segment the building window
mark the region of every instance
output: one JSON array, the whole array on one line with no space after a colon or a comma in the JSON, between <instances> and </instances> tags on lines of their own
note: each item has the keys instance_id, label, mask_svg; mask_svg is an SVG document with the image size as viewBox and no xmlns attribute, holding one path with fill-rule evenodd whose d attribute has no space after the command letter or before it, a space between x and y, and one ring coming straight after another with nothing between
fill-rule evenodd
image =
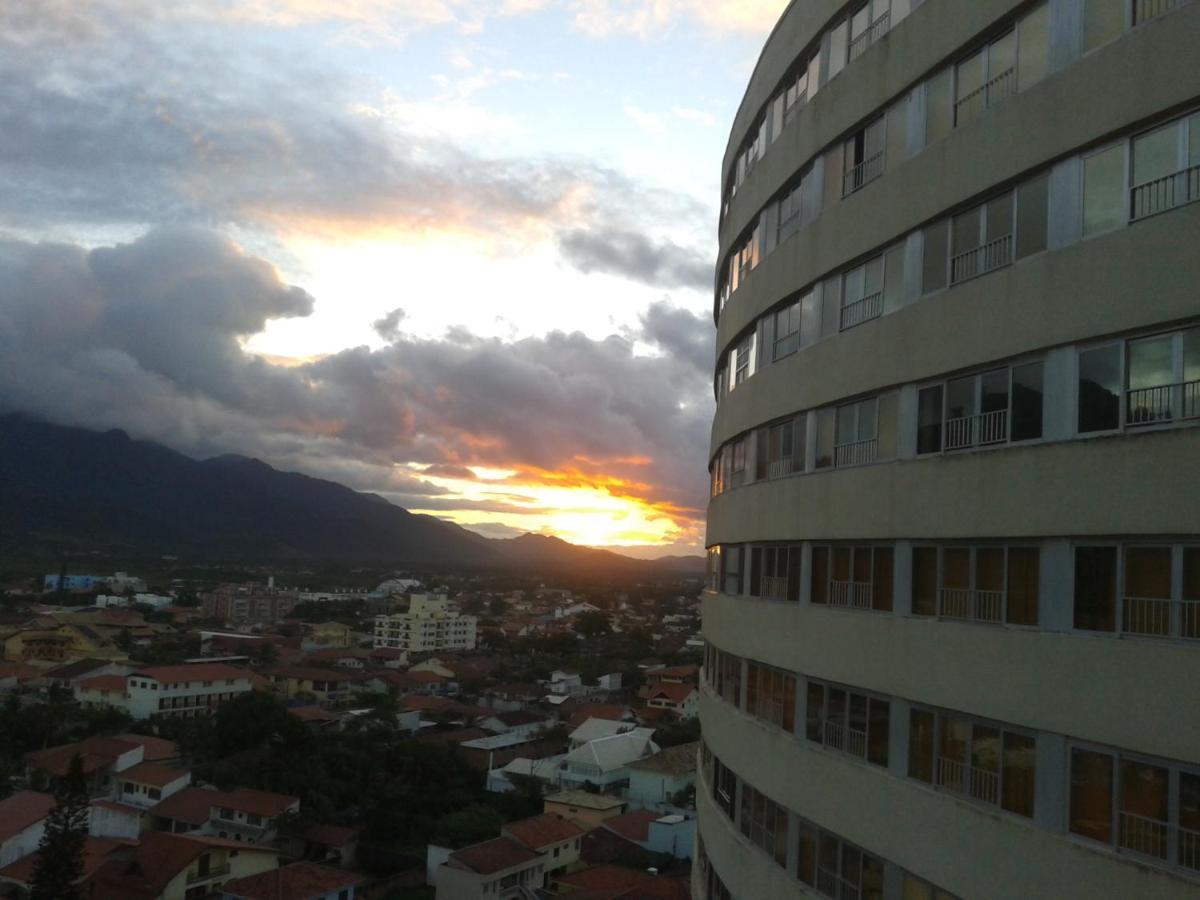
<instances>
[{"instance_id":1,"label":"building window","mask_svg":"<svg viewBox=\"0 0 1200 900\"><path fill-rule=\"evenodd\" d=\"M1079 352L1078 360L1078 432L1082 434L1116 430L1121 426L1122 347L1119 343Z\"/></svg>"},{"instance_id":2,"label":"building window","mask_svg":"<svg viewBox=\"0 0 1200 900\"><path fill-rule=\"evenodd\" d=\"M1031 625L1038 625L1040 554L1038 548L993 546L970 547L951 546L946 548L918 547L913 549L912 584L913 613L917 615L986 622Z\"/></svg>"},{"instance_id":3,"label":"building window","mask_svg":"<svg viewBox=\"0 0 1200 900\"><path fill-rule=\"evenodd\" d=\"M796 352L800 345L802 306L801 300L797 300L773 315L773 328L772 361L777 361Z\"/></svg>"},{"instance_id":4,"label":"building window","mask_svg":"<svg viewBox=\"0 0 1200 900\"><path fill-rule=\"evenodd\" d=\"M1126 198L1126 142L1085 156L1083 160L1083 234L1086 237L1124 226L1129 216Z\"/></svg>"},{"instance_id":5,"label":"building window","mask_svg":"<svg viewBox=\"0 0 1200 900\"><path fill-rule=\"evenodd\" d=\"M951 380L943 384L921 389L918 394L917 450L921 454L964 449L1010 442L1041 439L1043 430L1043 363L1035 362L1016 367L1004 368Z\"/></svg>"},{"instance_id":6,"label":"building window","mask_svg":"<svg viewBox=\"0 0 1200 900\"><path fill-rule=\"evenodd\" d=\"M953 127L954 119L953 70L948 68L933 76L925 85L926 107L926 127L925 144L929 145L949 134Z\"/></svg>"},{"instance_id":7,"label":"building window","mask_svg":"<svg viewBox=\"0 0 1200 900\"><path fill-rule=\"evenodd\" d=\"M806 425L806 416L801 414L781 422L759 429L756 436L756 480L772 480L805 471Z\"/></svg>"},{"instance_id":8,"label":"building window","mask_svg":"<svg viewBox=\"0 0 1200 900\"><path fill-rule=\"evenodd\" d=\"M988 723L977 722L963 716L913 709L910 714L909 775L957 794L1027 817L1032 817L1034 806L1035 761L1035 739L1031 736Z\"/></svg>"},{"instance_id":9,"label":"building window","mask_svg":"<svg viewBox=\"0 0 1200 900\"><path fill-rule=\"evenodd\" d=\"M742 592L742 566L744 549L742 545L723 546L722 557L724 567L722 581L725 595L740 596Z\"/></svg>"},{"instance_id":10,"label":"building window","mask_svg":"<svg viewBox=\"0 0 1200 900\"><path fill-rule=\"evenodd\" d=\"M848 271L842 279L842 297L839 327L843 331L857 326L882 315L884 303L885 259L882 254L865 263Z\"/></svg>"},{"instance_id":11,"label":"building window","mask_svg":"<svg viewBox=\"0 0 1200 900\"><path fill-rule=\"evenodd\" d=\"M1116 632L1119 624L1122 633L1154 637L1172 637L1193 640L1200 638L1200 547L1187 547L1129 545L1120 554L1115 546L1083 546L1075 548L1074 619L1076 629ZM1177 559L1182 570L1181 595L1175 595L1173 573Z\"/></svg>"},{"instance_id":12,"label":"building window","mask_svg":"<svg viewBox=\"0 0 1200 900\"><path fill-rule=\"evenodd\" d=\"M880 116L868 125L861 129L843 143L843 157L842 196L848 196L857 191L883 174L885 162L886 117Z\"/></svg>"},{"instance_id":13,"label":"building window","mask_svg":"<svg viewBox=\"0 0 1200 900\"><path fill-rule=\"evenodd\" d=\"M891 547L865 546L817 546L812 549L811 578L811 602L815 604L890 612L893 604L893 580L894 552Z\"/></svg>"},{"instance_id":14,"label":"building window","mask_svg":"<svg viewBox=\"0 0 1200 900\"><path fill-rule=\"evenodd\" d=\"M925 228L923 234L923 258L922 293L929 293L947 287L948 253L950 230L950 220L943 219Z\"/></svg>"},{"instance_id":15,"label":"building window","mask_svg":"<svg viewBox=\"0 0 1200 900\"><path fill-rule=\"evenodd\" d=\"M752 661L747 663L747 689L746 712L789 733L795 732L796 675Z\"/></svg>"},{"instance_id":16,"label":"building window","mask_svg":"<svg viewBox=\"0 0 1200 900\"><path fill-rule=\"evenodd\" d=\"M1126 27L1126 11L1129 5L1129 0L1084 0L1082 51L1086 53L1123 35Z\"/></svg>"},{"instance_id":17,"label":"building window","mask_svg":"<svg viewBox=\"0 0 1200 900\"><path fill-rule=\"evenodd\" d=\"M1017 34L1015 28L985 46L957 65L955 69L956 88L954 114L956 126L972 120L1005 98L1016 92Z\"/></svg>"},{"instance_id":18,"label":"building window","mask_svg":"<svg viewBox=\"0 0 1200 900\"><path fill-rule=\"evenodd\" d=\"M889 724L890 704L888 700L857 693L844 688L809 680L807 684L806 703L806 736L808 740L867 760L872 763L886 767L888 758Z\"/></svg>"},{"instance_id":19,"label":"building window","mask_svg":"<svg viewBox=\"0 0 1200 900\"><path fill-rule=\"evenodd\" d=\"M713 775L712 786L712 792L713 800L732 822L735 817L735 811L737 807L737 797L738 781L734 772L723 764L714 754L711 758Z\"/></svg>"},{"instance_id":20,"label":"building window","mask_svg":"<svg viewBox=\"0 0 1200 900\"><path fill-rule=\"evenodd\" d=\"M1160 424L1200 417L1200 326L1181 331L1132 341L1127 344L1126 373L1127 389L1126 426L1138 426Z\"/></svg>"},{"instance_id":21,"label":"building window","mask_svg":"<svg viewBox=\"0 0 1200 900\"><path fill-rule=\"evenodd\" d=\"M741 806L740 829L743 835L774 859L782 867L787 868L788 842L788 813L785 809L749 785L744 783L741 787Z\"/></svg>"},{"instance_id":22,"label":"building window","mask_svg":"<svg viewBox=\"0 0 1200 900\"><path fill-rule=\"evenodd\" d=\"M949 282L955 284L987 273L1011 264L1013 260L1015 219L1014 212L1015 192L1010 191L955 217L952 225Z\"/></svg>"},{"instance_id":23,"label":"building window","mask_svg":"<svg viewBox=\"0 0 1200 900\"><path fill-rule=\"evenodd\" d=\"M710 590L715 591L720 591L721 585L721 547L719 545L708 548L707 555L706 587Z\"/></svg>"},{"instance_id":24,"label":"building window","mask_svg":"<svg viewBox=\"0 0 1200 900\"><path fill-rule=\"evenodd\" d=\"M730 476L728 482L727 489L741 486L746 482L747 446L747 440L743 438L733 442L732 446Z\"/></svg>"},{"instance_id":25,"label":"building window","mask_svg":"<svg viewBox=\"0 0 1200 900\"><path fill-rule=\"evenodd\" d=\"M762 546L752 548L750 552L749 595L755 597L793 602L799 602L801 551L800 546Z\"/></svg>"},{"instance_id":26,"label":"building window","mask_svg":"<svg viewBox=\"0 0 1200 900\"><path fill-rule=\"evenodd\" d=\"M835 407L828 407L817 412L817 468L842 467L868 464L893 456L895 447L895 412L896 398L894 394L886 394Z\"/></svg>"},{"instance_id":27,"label":"building window","mask_svg":"<svg viewBox=\"0 0 1200 900\"><path fill-rule=\"evenodd\" d=\"M1134 138L1132 144L1132 184L1131 217L1135 220L1200 200L1200 113L1196 113Z\"/></svg>"},{"instance_id":28,"label":"building window","mask_svg":"<svg viewBox=\"0 0 1200 900\"><path fill-rule=\"evenodd\" d=\"M714 648L709 677L711 686L724 701L736 707L740 707L741 703L740 683L741 679L742 662L739 657Z\"/></svg>"},{"instance_id":29,"label":"building window","mask_svg":"<svg viewBox=\"0 0 1200 900\"><path fill-rule=\"evenodd\" d=\"M754 336L750 334L743 338L734 349L731 364L733 375L731 390L747 381L752 374L752 353Z\"/></svg>"},{"instance_id":30,"label":"building window","mask_svg":"<svg viewBox=\"0 0 1200 900\"><path fill-rule=\"evenodd\" d=\"M828 64L828 79L835 77L845 66L847 62L849 39L849 20L843 20L832 28L830 32L830 50Z\"/></svg>"},{"instance_id":31,"label":"building window","mask_svg":"<svg viewBox=\"0 0 1200 900\"><path fill-rule=\"evenodd\" d=\"M801 881L815 888L818 893L833 900L856 897L860 900L882 900L884 887L884 866L882 861L840 838L809 823L801 821L799 826L798 867L797 875Z\"/></svg>"}]
</instances>

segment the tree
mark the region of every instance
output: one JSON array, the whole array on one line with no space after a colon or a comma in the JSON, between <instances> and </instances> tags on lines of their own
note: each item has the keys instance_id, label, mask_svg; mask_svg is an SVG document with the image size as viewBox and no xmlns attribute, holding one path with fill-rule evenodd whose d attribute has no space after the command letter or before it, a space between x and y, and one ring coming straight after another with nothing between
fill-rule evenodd
<instances>
[{"instance_id":1,"label":"tree","mask_svg":"<svg viewBox=\"0 0 1200 900\"><path fill-rule=\"evenodd\" d=\"M80 757L74 754L66 776L59 780L54 791L56 804L47 819L32 880L31 900L80 900L77 884L84 874L83 855L88 829L89 800Z\"/></svg>"},{"instance_id":2,"label":"tree","mask_svg":"<svg viewBox=\"0 0 1200 900\"><path fill-rule=\"evenodd\" d=\"M488 805L477 804L448 813L438 820L433 833L432 842L440 846L458 849L488 840L499 835L503 821L498 811Z\"/></svg>"},{"instance_id":3,"label":"tree","mask_svg":"<svg viewBox=\"0 0 1200 900\"><path fill-rule=\"evenodd\" d=\"M278 650L275 644L269 640L262 640L257 643L251 655L252 662L256 665L261 666L268 666L275 665L278 661Z\"/></svg>"},{"instance_id":4,"label":"tree","mask_svg":"<svg viewBox=\"0 0 1200 900\"><path fill-rule=\"evenodd\" d=\"M574 629L576 633L586 638L591 638L612 634L612 625L608 614L601 611L585 611L576 616L574 622Z\"/></svg>"}]
</instances>

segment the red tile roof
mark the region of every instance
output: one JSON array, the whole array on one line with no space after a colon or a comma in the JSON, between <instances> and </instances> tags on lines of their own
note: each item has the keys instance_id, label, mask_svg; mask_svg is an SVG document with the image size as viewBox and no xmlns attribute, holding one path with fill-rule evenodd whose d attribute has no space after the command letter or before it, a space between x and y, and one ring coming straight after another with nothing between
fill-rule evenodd
<instances>
[{"instance_id":1,"label":"red tile roof","mask_svg":"<svg viewBox=\"0 0 1200 900\"><path fill-rule=\"evenodd\" d=\"M625 721L629 709L623 705L611 704L583 704L573 712L568 722L568 727L574 729L591 718L603 719L613 721Z\"/></svg>"},{"instance_id":2,"label":"red tile roof","mask_svg":"<svg viewBox=\"0 0 1200 900\"><path fill-rule=\"evenodd\" d=\"M188 777L190 773L186 770L170 767L154 762L143 762L121 772L118 776L120 780L129 781L161 788L182 778Z\"/></svg>"},{"instance_id":3,"label":"red tile roof","mask_svg":"<svg viewBox=\"0 0 1200 900\"><path fill-rule=\"evenodd\" d=\"M665 697L673 703L678 704L685 702L696 691L695 687L689 684L663 683L651 688L647 699L651 700Z\"/></svg>"},{"instance_id":4,"label":"red tile roof","mask_svg":"<svg viewBox=\"0 0 1200 900\"><path fill-rule=\"evenodd\" d=\"M158 737L129 733L116 736L118 740L139 744L143 747L143 760L147 762L160 762L177 758L179 755L178 748L175 742Z\"/></svg>"},{"instance_id":5,"label":"red tile roof","mask_svg":"<svg viewBox=\"0 0 1200 900\"><path fill-rule=\"evenodd\" d=\"M75 686L86 690L124 693L126 686L126 676L116 675L101 675L78 680Z\"/></svg>"},{"instance_id":6,"label":"red tile roof","mask_svg":"<svg viewBox=\"0 0 1200 900\"><path fill-rule=\"evenodd\" d=\"M154 679L161 683L171 683L224 680L229 679L243 679L247 677L247 671L222 663L198 663L169 666L159 666L139 668L132 672L130 676L146 677Z\"/></svg>"},{"instance_id":7,"label":"red tile roof","mask_svg":"<svg viewBox=\"0 0 1200 900\"><path fill-rule=\"evenodd\" d=\"M336 714L317 706L290 707L288 711L293 715L305 722L313 723L317 723L337 721L340 717Z\"/></svg>"},{"instance_id":8,"label":"red tile roof","mask_svg":"<svg viewBox=\"0 0 1200 900\"><path fill-rule=\"evenodd\" d=\"M0 679L15 678L19 680L25 680L37 677L43 674L43 670L18 662L10 662L6 663L0 662Z\"/></svg>"},{"instance_id":9,"label":"red tile roof","mask_svg":"<svg viewBox=\"0 0 1200 900\"><path fill-rule=\"evenodd\" d=\"M605 820L602 826L635 843L645 843L649 837L649 827L651 823L657 821L660 817L657 813L647 810L636 810Z\"/></svg>"},{"instance_id":10,"label":"red tile roof","mask_svg":"<svg viewBox=\"0 0 1200 900\"><path fill-rule=\"evenodd\" d=\"M32 791L18 791L0 802L0 842L6 841L47 816L56 804L53 795Z\"/></svg>"},{"instance_id":11,"label":"red tile roof","mask_svg":"<svg viewBox=\"0 0 1200 900\"><path fill-rule=\"evenodd\" d=\"M213 839L151 831L142 833L133 861L111 858L98 870L83 894L97 900L139 900L158 897L173 878L180 874L201 854L211 847L235 848L241 853L261 852L275 854L275 849Z\"/></svg>"},{"instance_id":12,"label":"red tile roof","mask_svg":"<svg viewBox=\"0 0 1200 900\"><path fill-rule=\"evenodd\" d=\"M149 810L152 815L185 823L190 825L199 826L209 821L211 807L220 806L224 795L221 791L197 787L188 787L164 799Z\"/></svg>"},{"instance_id":13,"label":"red tile roof","mask_svg":"<svg viewBox=\"0 0 1200 900\"><path fill-rule=\"evenodd\" d=\"M488 875L514 867L532 863L540 859L541 854L530 850L511 838L501 837L456 851L450 855L449 860L461 867L482 875Z\"/></svg>"},{"instance_id":14,"label":"red tile roof","mask_svg":"<svg viewBox=\"0 0 1200 900\"><path fill-rule=\"evenodd\" d=\"M647 878L645 872L616 865L600 865L558 877L558 883L577 889L622 891L632 888Z\"/></svg>"},{"instance_id":15,"label":"red tile roof","mask_svg":"<svg viewBox=\"0 0 1200 900\"><path fill-rule=\"evenodd\" d=\"M308 841L332 848L340 848L354 840L358 834L358 830L354 828L331 825L317 825L309 829L305 836Z\"/></svg>"},{"instance_id":16,"label":"red tile roof","mask_svg":"<svg viewBox=\"0 0 1200 900\"><path fill-rule=\"evenodd\" d=\"M502 834L512 838L531 850L540 850L582 835L584 831L572 822L556 814L548 813L542 815L508 824L503 827Z\"/></svg>"},{"instance_id":17,"label":"red tile roof","mask_svg":"<svg viewBox=\"0 0 1200 900\"><path fill-rule=\"evenodd\" d=\"M43 771L52 776L61 777L66 775L74 755L80 755L84 774L90 774L115 763L120 756L138 748L135 742L120 738L92 737L78 743L64 745L27 753L25 759L31 768Z\"/></svg>"},{"instance_id":18,"label":"red tile roof","mask_svg":"<svg viewBox=\"0 0 1200 900\"><path fill-rule=\"evenodd\" d=\"M97 838L88 836L85 840L83 856L84 877L91 875L104 863L113 852L122 848L132 846L132 842L110 838ZM30 885L39 855L36 851L17 860L0 871L0 878L9 879L23 885Z\"/></svg>"},{"instance_id":19,"label":"red tile roof","mask_svg":"<svg viewBox=\"0 0 1200 900\"><path fill-rule=\"evenodd\" d=\"M691 896L690 887L688 879L679 877L654 876L646 878L628 891L618 894L614 900L690 900Z\"/></svg>"},{"instance_id":20,"label":"red tile roof","mask_svg":"<svg viewBox=\"0 0 1200 900\"><path fill-rule=\"evenodd\" d=\"M300 801L295 797L246 788L238 788L233 791L226 793L224 802L219 805L248 813L270 818L280 815Z\"/></svg>"},{"instance_id":21,"label":"red tile roof","mask_svg":"<svg viewBox=\"0 0 1200 900\"><path fill-rule=\"evenodd\" d=\"M346 871L309 862L298 862L274 870L225 882L221 889L223 893L247 900L319 900L331 892L341 890L360 883L361 876Z\"/></svg>"}]
</instances>

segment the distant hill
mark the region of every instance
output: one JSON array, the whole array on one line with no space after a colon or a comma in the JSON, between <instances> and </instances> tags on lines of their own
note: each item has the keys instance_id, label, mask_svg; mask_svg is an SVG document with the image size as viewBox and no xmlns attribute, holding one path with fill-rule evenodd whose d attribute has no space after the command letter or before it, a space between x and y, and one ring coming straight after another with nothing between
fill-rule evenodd
<instances>
[{"instance_id":1,"label":"distant hill","mask_svg":"<svg viewBox=\"0 0 1200 900\"><path fill-rule=\"evenodd\" d=\"M431 516L414 515L376 495L357 492L336 483L278 470L256 459L230 455L199 461L155 443L132 439L122 431L99 432L48 424L20 414L0 415L0 552L53 550L121 554L170 554L200 559L262 561L313 560L491 568L613 570L614 574L699 573L703 559L679 557L664 562L636 560L607 551L575 546L558 539L530 534L510 540L492 540Z\"/></svg>"}]
</instances>

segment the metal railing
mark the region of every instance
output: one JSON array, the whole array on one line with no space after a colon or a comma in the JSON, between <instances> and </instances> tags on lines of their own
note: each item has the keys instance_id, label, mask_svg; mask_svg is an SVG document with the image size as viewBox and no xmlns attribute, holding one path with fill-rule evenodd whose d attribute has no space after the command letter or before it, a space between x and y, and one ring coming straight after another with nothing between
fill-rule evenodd
<instances>
[{"instance_id":1,"label":"metal railing","mask_svg":"<svg viewBox=\"0 0 1200 900\"><path fill-rule=\"evenodd\" d=\"M1139 854L1159 859L1167 859L1170 845L1170 823L1122 811L1119 815L1119 848Z\"/></svg>"},{"instance_id":2,"label":"metal railing","mask_svg":"<svg viewBox=\"0 0 1200 900\"><path fill-rule=\"evenodd\" d=\"M1187 639L1200 639L1200 600L1175 600L1164 598L1125 597L1123 601L1122 630L1127 633L1148 636L1175 636Z\"/></svg>"},{"instance_id":3,"label":"metal railing","mask_svg":"<svg viewBox=\"0 0 1200 900\"><path fill-rule=\"evenodd\" d=\"M1008 438L1008 409L981 414L950 419L946 421L945 445L947 450L959 449L1005 442Z\"/></svg>"},{"instance_id":4,"label":"metal railing","mask_svg":"<svg viewBox=\"0 0 1200 900\"><path fill-rule=\"evenodd\" d=\"M881 150L856 165L843 175L843 196L848 196L882 175L884 167L884 152Z\"/></svg>"},{"instance_id":5,"label":"metal railing","mask_svg":"<svg viewBox=\"0 0 1200 900\"><path fill-rule=\"evenodd\" d=\"M794 460L791 456L768 462L768 479L773 480L791 475L795 470Z\"/></svg>"},{"instance_id":6,"label":"metal railing","mask_svg":"<svg viewBox=\"0 0 1200 900\"><path fill-rule=\"evenodd\" d=\"M870 582L839 581L835 580L830 583L830 605L860 609L870 609L872 605L872 586Z\"/></svg>"},{"instance_id":7,"label":"metal railing","mask_svg":"<svg viewBox=\"0 0 1200 900\"><path fill-rule=\"evenodd\" d=\"M1015 92L1017 86L1015 66L1009 68L987 81L980 87L960 98L955 104L955 125L962 124L978 116L984 111Z\"/></svg>"},{"instance_id":8,"label":"metal railing","mask_svg":"<svg viewBox=\"0 0 1200 900\"><path fill-rule=\"evenodd\" d=\"M1001 591L943 588L939 592L939 617L997 623L1004 621L1005 593Z\"/></svg>"},{"instance_id":9,"label":"metal railing","mask_svg":"<svg viewBox=\"0 0 1200 900\"><path fill-rule=\"evenodd\" d=\"M763 576L761 589L763 597L769 599L778 599L782 600L787 598L787 590L788 586L786 577Z\"/></svg>"},{"instance_id":10,"label":"metal railing","mask_svg":"<svg viewBox=\"0 0 1200 900\"><path fill-rule=\"evenodd\" d=\"M1177 852L1179 865L1193 870L1200 871L1200 831L1196 831L1179 827Z\"/></svg>"},{"instance_id":11,"label":"metal railing","mask_svg":"<svg viewBox=\"0 0 1200 900\"><path fill-rule=\"evenodd\" d=\"M840 330L846 330L881 316L883 308L883 291L877 291L847 305L841 309L841 315Z\"/></svg>"},{"instance_id":12,"label":"metal railing","mask_svg":"<svg viewBox=\"0 0 1200 900\"><path fill-rule=\"evenodd\" d=\"M835 449L835 466L839 467L861 465L876 462L878 451L878 439L865 440L838 445Z\"/></svg>"},{"instance_id":13,"label":"metal railing","mask_svg":"<svg viewBox=\"0 0 1200 900\"><path fill-rule=\"evenodd\" d=\"M950 263L950 282L954 284L979 276L1011 264L1013 253L1013 235L1010 233L952 257Z\"/></svg>"},{"instance_id":14,"label":"metal railing","mask_svg":"<svg viewBox=\"0 0 1200 900\"><path fill-rule=\"evenodd\" d=\"M890 22L890 9L873 22L864 32L853 39L849 45L848 61L854 61L870 46L877 41L889 30Z\"/></svg>"},{"instance_id":15,"label":"metal railing","mask_svg":"<svg viewBox=\"0 0 1200 900\"><path fill-rule=\"evenodd\" d=\"M1128 391L1126 407L1126 424L1131 426L1155 424L1181 419L1200 418L1200 380L1142 388Z\"/></svg>"},{"instance_id":16,"label":"metal railing","mask_svg":"<svg viewBox=\"0 0 1200 900\"><path fill-rule=\"evenodd\" d=\"M948 790L995 805L999 803L1000 778L998 773L970 766L958 761L939 756L937 765L938 785Z\"/></svg>"},{"instance_id":17,"label":"metal railing","mask_svg":"<svg viewBox=\"0 0 1200 900\"><path fill-rule=\"evenodd\" d=\"M186 881L189 884L207 880L225 875L231 871L231 866L229 862L215 866L211 866L204 872L188 873Z\"/></svg>"},{"instance_id":18,"label":"metal railing","mask_svg":"<svg viewBox=\"0 0 1200 900\"><path fill-rule=\"evenodd\" d=\"M867 736L865 732L852 729L844 725L825 720L823 731L823 745L862 758L866 758L867 746Z\"/></svg>"},{"instance_id":19,"label":"metal railing","mask_svg":"<svg viewBox=\"0 0 1200 900\"><path fill-rule=\"evenodd\" d=\"M861 900L861 889L856 885L846 880L837 874L818 865L816 875L817 891L825 896L839 900Z\"/></svg>"},{"instance_id":20,"label":"metal railing","mask_svg":"<svg viewBox=\"0 0 1200 900\"><path fill-rule=\"evenodd\" d=\"M1185 0L1135 0L1134 9L1134 24L1137 25L1166 13L1181 6Z\"/></svg>"},{"instance_id":21,"label":"metal railing","mask_svg":"<svg viewBox=\"0 0 1200 900\"><path fill-rule=\"evenodd\" d=\"M750 711L751 715L782 728L784 718L784 705L782 701L759 696L755 700Z\"/></svg>"},{"instance_id":22,"label":"metal railing","mask_svg":"<svg viewBox=\"0 0 1200 900\"><path fill-rule=\"evenodd\" d=\"M1200 166L1194 166L1134 187L1131 192L1131 219L1135 221L1144 218L1200 200Z\"/></svg>"}]
</instances>

